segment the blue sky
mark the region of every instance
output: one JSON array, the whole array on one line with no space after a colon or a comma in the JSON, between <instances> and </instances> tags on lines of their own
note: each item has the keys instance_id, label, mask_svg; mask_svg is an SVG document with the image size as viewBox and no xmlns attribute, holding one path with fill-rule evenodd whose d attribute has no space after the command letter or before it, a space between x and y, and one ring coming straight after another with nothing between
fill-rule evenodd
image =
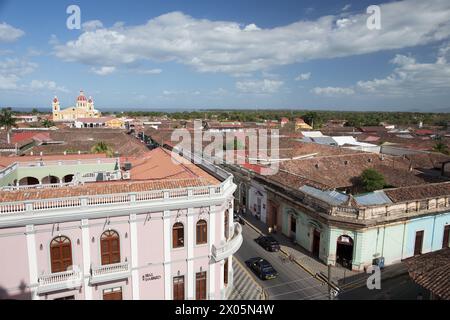
<instances>
[{"instance_id":1,"label":"blue sky","mask_svg":"<svg viewBox=\"0 0 450 320\"><path fill-rule=\"evenodd\" d=\"M446 0L423 1L409 0L391 2L347 1L250 0L228 1L165 0L157 1L49 1L0 0L0 107L48 109L55 94L59 97L63 107L72 106L80 88L93 97L99 110L207 108L273 108L361 110L450 111L450 2ZM381 10L381 30L369 30L366 25L368 5L377 4ZM66 7L77 4L81 11L81 30L68 30Z\"/></svg>"}]
</instances>

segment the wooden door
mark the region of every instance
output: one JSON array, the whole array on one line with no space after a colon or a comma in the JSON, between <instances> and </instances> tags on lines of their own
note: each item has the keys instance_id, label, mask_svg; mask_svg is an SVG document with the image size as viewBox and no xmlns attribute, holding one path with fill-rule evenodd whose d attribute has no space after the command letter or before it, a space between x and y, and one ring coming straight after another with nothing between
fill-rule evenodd
<instances>
[{"instance_id":1,"label":"wooden door","mask_svg":"<svg viewBox=\"0 0 450 320\"><path fill-rule=\"evenodd\" d=\"M173 299L176 300L184 300L185 289L184 284L184 276L173 277Z\"/></svg>"},{"instance_id":2,"label":"wooden door","mask_svg":"<svg viewBox=\"0 0 450 320\"><path fill-rule=\"evenodd\" d=\"M106 265L110 264L119 263L120 261L120 241L118 233L114 231L107 231L102 234L101 239L101 259L102 265Z\"/></svg>"},{"instance_id":3,"label":"wooden door","mask_svg":"<svg viewBox=\"0 0 450 320\"><path fill-rule=\"evenodd\" d=\"M107 289L103 291L103 300L121 300L123 299L122 294L122 289L120 288L115 288L113 289Z\"/></svg>"},{"instance_id":4,"label":"wooden door","mask_svg":"<svg viewBox=\"0 0 450 320\"><path fill-rule=\"evenodd\" d=\"M414 249L414 255L418 255L422 254L423 240L424 235L424 231L417 231L416 233Z\"/></svg>"},{"instance_id":5,"label":"wooden door","mask_svg":"<svg viewBox=\"0 0 450 320\"><path fill-rule=\"evenodd\" d=\"M196 300L206 300L206 282L207 284L206 278L206 272L201 272L196 274Z\"/></svg>"},{"instance_id":6,"label":"wooden door","mask_svg":"<svg viewBox=\"0 0 450 320\"><path fill-rule=\"evenodd\" d=\"M53 239L50 246L51 260L51 272L56 273L65 271L73 264L72 261L71 242L67 237L61 236Z\"/></svg>"}]
</instances>

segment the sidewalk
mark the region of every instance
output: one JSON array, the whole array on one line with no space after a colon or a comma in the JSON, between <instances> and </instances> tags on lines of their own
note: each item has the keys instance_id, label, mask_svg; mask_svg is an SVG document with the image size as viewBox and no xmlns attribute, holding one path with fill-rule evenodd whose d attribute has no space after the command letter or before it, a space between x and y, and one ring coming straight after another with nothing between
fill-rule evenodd
<instances>
[{"instance_id":1,"label":"sidewalk","mask_svg":"<svg viewBox=\"0 0 450 320\"><path fill-rule=\"evenodd\" d=\"M312 256L312 254L297 244L293 243L290 239L278 232L270 234L280 243L281 250L282 252L295 258L298 265L313 276L317 274L322 274L322 276L327 277L328 275L328 266L316 258ZM331 273L332 274L331 279L333 283L337 285L341 283L345 283L347 278L352 278L356 275L360 274L360 272L353 271L340 267L332 266ZM244 218L247 224L261 234L268 235L268 227L264 223L257 219L249 213L242 217Z\"/></svg>"}]
</instances>

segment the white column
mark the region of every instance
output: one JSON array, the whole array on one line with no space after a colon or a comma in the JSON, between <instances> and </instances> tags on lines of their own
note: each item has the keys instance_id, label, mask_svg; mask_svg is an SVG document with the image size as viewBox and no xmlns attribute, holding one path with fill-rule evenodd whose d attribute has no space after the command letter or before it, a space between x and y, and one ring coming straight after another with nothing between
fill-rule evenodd
<instances>
[{"instance_id":1,"label":"white column","mask_svg":"<svg viewBox=\"0 0 450 320\"><path fill-rule=\"evenodd\" d=\"M26 228L27 251L28 255L28 260L29 272L31 295L33 300L39 300L39 297L37 293L38 277L37 261L36 248L35 234L34 225L27 225Z\"/></svg>"},{"instance_id":2,"label":"white column","mask_svg":"<svg viewBox=\"0 0 450 320\"><path fill-rule=\"evenodd\" d=\"M193 261L194 255L194 237L195 231L194 218L193 213L194 215L194 208L188 208L187 225L187 300L194 300L194 283L195 285L194 278L194 265Z\"/></svg>"},{"instance_id":3,"label":"white column","mask_svg":"<svg viewBox=\"0 0 450 320\"><path fill-rule=\"evenodd\" d=\"M167 300L172 300L172 288L171 284L172 280L171 273L171 267L170 263L171 257L171 242L170 244L171 235L170 211L164 211L163 216L163 231L164 243L164 284L165 282L164 299Z\"/></svg>"},{"instance_id":4,"label":"white column","mask_svg":"<svg viewBox=\"0 0 450 320\"><path fill-rule=\"evenodd\" d=\"M81 219L82 242L83 266L84 287L85 295L85 300L92 300L93 297L92 292L92 288L89 284L90 273L91 265L90 248L89 231L89 219Z\"/></svg>"},{"instance_id":5,"label":"white column","mask_svg":"<svg viewBox=\"0 0 450 320\"><path fill-rule=\"evenodd\" d=\"M138 260L138 244L136 218L136 214L130 214L130 233L131 255L131 268L132 292L133 300L140 300L139 291L139 276L138 265L139 267Z\"/></svg>"},{"instance_id":6,"label":"white column","mask_svg":"<svg viewBox=\"0 0 450 320\"><path fill-rule=\"evenodd\" d=\"M208 238L210 242L209 248L210 252L211 255L212 253L212 245L215 243L216 239L216 217L215 206L211 206L210 209L209 224L208 233ZM213 258L210 259L209 272L209 299L213 300L214 299L215 291L215 280L216 282L215 268L216 264Z\"/></svg>"}]
</instances>

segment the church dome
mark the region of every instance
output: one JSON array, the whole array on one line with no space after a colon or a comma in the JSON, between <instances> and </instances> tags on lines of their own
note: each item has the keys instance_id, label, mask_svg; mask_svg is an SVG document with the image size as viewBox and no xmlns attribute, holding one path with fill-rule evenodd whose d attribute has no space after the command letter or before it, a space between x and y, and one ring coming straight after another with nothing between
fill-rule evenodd
<instances>
[{"instance_id":1,"label":"church dome","mask_svg":"<svg viewBox=\"0 0 450 320\"><path fill-rule=\"evenodd\" d=\"M58 98L55 96L53 100L54 103L57 103L58 102Z\"/></svg>"},{"instance_id":2,"label":"church dome","mask_svg":"<svg viewBox=\"0 0 450 320\"><path fill-rule=\"evenodd\" d=\"M87 100L86 96L85 96L83 91L80 91L80 95L77 97L77 101L87 101Z\"/></svg>"}]
</instances>

